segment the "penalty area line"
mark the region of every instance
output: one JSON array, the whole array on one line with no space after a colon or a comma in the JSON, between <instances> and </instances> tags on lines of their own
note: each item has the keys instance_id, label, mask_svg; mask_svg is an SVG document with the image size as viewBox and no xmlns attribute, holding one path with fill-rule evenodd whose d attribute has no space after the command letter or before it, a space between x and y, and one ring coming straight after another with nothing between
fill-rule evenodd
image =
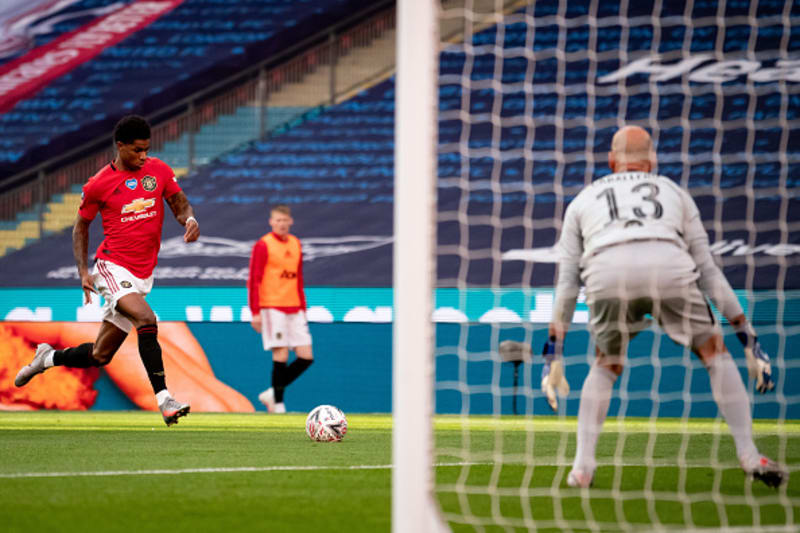
<instances>
[{"instance_id":1,"label":"penalty area line","mask_svg":"<svg viewBox=\"0 0 800 533\"><path fill-rule=\"evenodd\" d=\"M320 466L291 466L279 465L259 467L223 467L201 468L169 469L125 470L91 471L63 472L36 472L0 473L0 479L43 478L82 477L144 476L153 475L204 474L225 473L292 471L354 470L388 470L394 467L389 464L382 465ZM434 467L448 467L482 465L488 463L474 462L452 462L450 463L436 463Z\"/></svg>"}]
</instances>

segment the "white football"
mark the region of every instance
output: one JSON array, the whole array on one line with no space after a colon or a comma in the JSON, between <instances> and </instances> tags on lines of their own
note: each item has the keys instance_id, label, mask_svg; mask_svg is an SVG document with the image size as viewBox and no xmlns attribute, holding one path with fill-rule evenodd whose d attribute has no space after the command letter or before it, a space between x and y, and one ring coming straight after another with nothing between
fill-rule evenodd
<instances>
[{"instance_id":1,"label":"white football","mask_svg":"<svg viewBox=\"0 0 800 533\"><path fill-rule=\"evenodd\" d=\"M306 420L306 432L310 439L319 442L337 442L342 440L347 432L347 421L343 412L335 406L329 405L321 405L314 408L309 414Z\"/></svg>"}]
</instances>

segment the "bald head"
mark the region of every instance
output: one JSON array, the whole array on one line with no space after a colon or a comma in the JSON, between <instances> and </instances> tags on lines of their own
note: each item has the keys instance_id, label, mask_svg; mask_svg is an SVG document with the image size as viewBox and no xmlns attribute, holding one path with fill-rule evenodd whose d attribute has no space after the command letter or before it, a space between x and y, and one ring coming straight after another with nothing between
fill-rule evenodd
<instances>
[{"instance_id":1,"label":"bald head","mask_svg":"<svg viewBox=\"0 0 800 533\"><path fill-rule=\"evenodd\" d=\"M638 126L625 126L616 132L612 140L611 150L609 154L609 166L613 172L632 171L641 171L650 172L655 168L656 160L651 137L647 131Z\"/></svg>"}]
</instances>

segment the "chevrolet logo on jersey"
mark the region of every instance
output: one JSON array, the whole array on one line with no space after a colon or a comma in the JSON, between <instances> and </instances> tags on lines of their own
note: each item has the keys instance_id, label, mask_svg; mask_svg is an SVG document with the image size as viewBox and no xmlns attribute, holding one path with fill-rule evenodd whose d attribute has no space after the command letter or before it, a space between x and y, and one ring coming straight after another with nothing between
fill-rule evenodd
<instances>
[{"instance_id":1,"label":"chevrolet logo on jersey","mask_svg":"<svg viewBox=\"0 0 800 533\"><path fill-rule=\"evenodd\" d=\"M122 214L129 213L139 213L144 211L154 206L155 204L155 200L151 198L138 198L123 206L121 212Z\"/></svg>"}]
</instances>

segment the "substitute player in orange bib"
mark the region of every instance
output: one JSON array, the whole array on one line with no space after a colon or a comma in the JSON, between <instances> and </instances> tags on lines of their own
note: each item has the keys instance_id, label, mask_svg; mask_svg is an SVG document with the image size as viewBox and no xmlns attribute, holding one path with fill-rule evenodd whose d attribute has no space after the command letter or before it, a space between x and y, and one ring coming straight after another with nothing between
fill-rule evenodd
<instances>
[{"instance_id":1,"label":"substitute player in orange bib","mask_svg":"<svg viewBox=\"0 0 800 533\"><path fill-rule=\"evenodd\" d=\"M153 285L153 274L161 241L165 200L179 223L185 227L184 240L191 243L199 237L199 226L187 198L177 183L173 170L159 159L147 156L150 146L150 126L144 118L131 114L120 120L114 129L114 139L117 149L117 157L91 178L83 187L81 203L73 230L73 250L86 303L91 303L91 293L98 293L104 298L103 321L95 342L57 351L47 344L39 344L33 361L21 369L15 379L15 386L24 386L36 375L53 366L62 366L84 368L108 364L133 328L137 329L139 352L164 420L169 427L189 412L191 406L173 399L167 388L155 314L145 300ZM89 273L88 260L89 226L99 212L102 220L104 239L97 250L93 273Z\"/></svg>"},{"instance_id":2,"label":"substitute player in orange bib","mask_svg":"<svg viewBox=\"0 0 800 533\"><path fill-rule=\"evenodd\" d=\"M251 255L248 284L248 301L252 316L252 327L261 334L264 351L272 351L273 365L271 387L260 394L259 399L267 408L270 413L285 413L284 394L285 388L301 375L313 362L312 343L306 316L306 304L303 286L301 242L289 230L293 222L290 209L287 205L277 205L271 209L269 223L272 230L256 242ZM290 348L294 350L297 357L292 363L287 365Z\"/></svg>"}]
</instances>

